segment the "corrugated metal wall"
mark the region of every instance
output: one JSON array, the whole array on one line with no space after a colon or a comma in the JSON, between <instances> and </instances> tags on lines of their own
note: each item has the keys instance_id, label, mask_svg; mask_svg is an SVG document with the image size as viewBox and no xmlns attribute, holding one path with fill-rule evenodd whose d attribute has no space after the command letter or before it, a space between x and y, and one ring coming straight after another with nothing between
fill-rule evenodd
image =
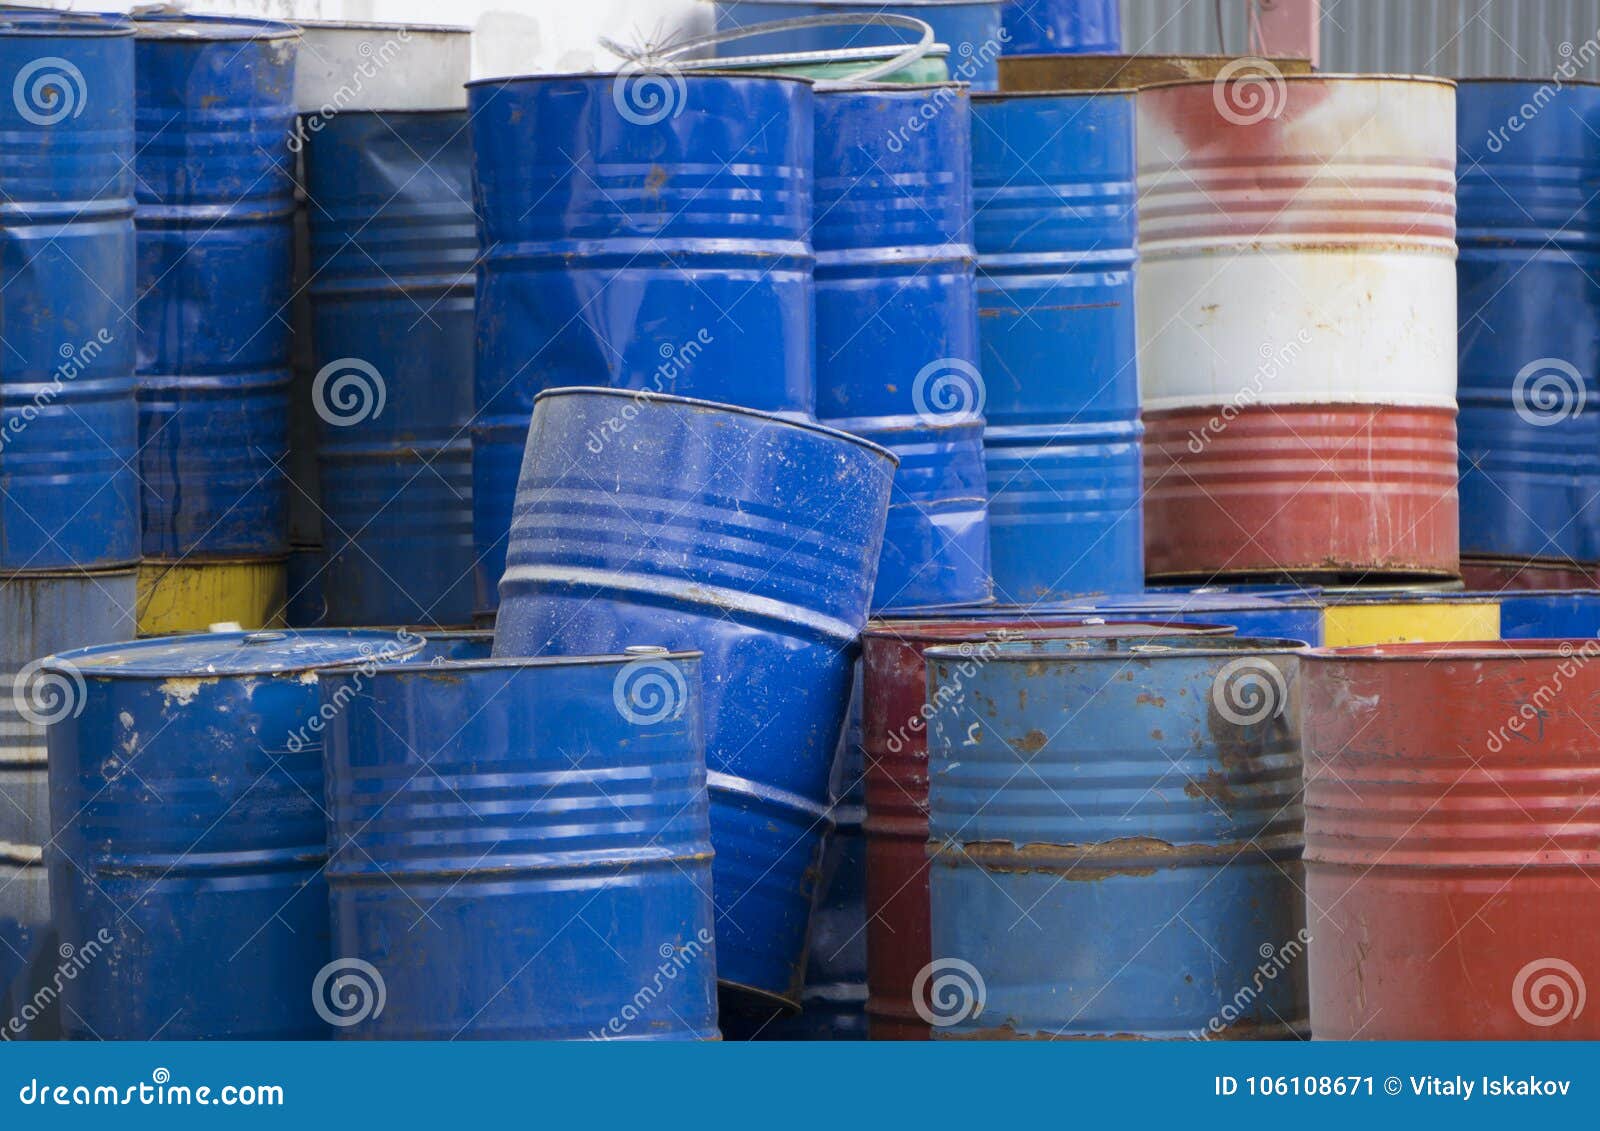
<instances>
[{"instance_id":1,"label":"corrugated metal wall","mask_svg":"<svg viewBox=\"0 0 1600 1131\"><path fill-rule=\"evenodd\" d=\"M1421 72L1457 77L1518 76L1549 78L1567 58L1586 62L1576 76L1600 80L1600 0L1323 0L1321 69L1328 71ZM1219 51L1214 0L1122 0L1126 49L1150 52ZM1232 52L1246 51L1245 0L1222 0L1225 48Z\"/></svg>"}]
</instances>

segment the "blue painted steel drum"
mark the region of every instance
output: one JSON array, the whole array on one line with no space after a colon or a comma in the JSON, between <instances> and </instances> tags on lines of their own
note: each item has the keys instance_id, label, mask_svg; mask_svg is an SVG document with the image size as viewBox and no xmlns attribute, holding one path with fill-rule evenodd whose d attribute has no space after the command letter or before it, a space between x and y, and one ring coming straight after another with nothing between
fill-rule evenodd
<instances>
[{"instance_id":1,"label":"blue painted steel drum","mask_svg":"<svg viewBox=\"0 0 1600 1131\"><path fill-rule=\"evenodd\" d=\"M922 20L932 27L936 42L950 46L949 68L953 79L968 83L975 90L994 90L998 85L998 59L1005 45L1002 30L1002 12L1010 0L900 0L886 3L879 0L716 0L716 29L729 30L780 20L839 14L883 14L907 16ZM880 45L885 42L883 30L867 25L816 28L808 31L781 33L781 50L793 52ZM722 53L744 55L774 49L766 46L771 37L753 37L721 47Z\"/></svg>"},{"instance_id":2,"label":"blue painted steel drum","mask_svg":"<svg viewBox=\"0 0 1600 1131\"><path fill-rule=\"evenodd\" d=\"M62 957L52 927L47 877L42 854L50 829L45 728L51 720L70 714L75 702L62 685L41 673L36 661L57 651L129 639L135 634L136 574L132 571L23 576L0 580L0 1015L0 1039L52 1039L60 1034L53 982ZM50 993L35 1003L35 993L48 984Z\"/></svg>"},{"instance_id":3,"label":"blue painted steel drum","mask_svg":"<svg viewBox=\"0 0 1600 1131\"><path fill-rule=\"evenodd\" d=\"M493 632L485 630L464 630L451 632L421 632L424 642L421 650L408 659L408 663L426 663L436 666L463 661L487 660L491 657L493 649Z\"/></svg>"},{"instance_id":4,"label":"blue painted steel drum","mask_svg":"<svg viewBox=\"0 0 1600 1131\"><path fill-rule=\"evenodd\" d=\"M865 623L889 500L895 458L883 448L832 430L700 401L595 389L567 389L541 394L535 408L519 492L496 632L495 656L602 654L644 642L705 653L705 710L721 981L779 999L797 1001L818 844L828 821L829 777L848 702L857 637Z\"/></svg>"},{"instance_id":5,"label":"blue painted steel drum","mask_svg":"<svg viewBox=\"0 0 1600 1131\"><path fill-rule=\"evenodd\" d=\"M289 25L269 21L156 15L137 20L136 65L138 307L138 373L144 556L162 560L280 556L288 552L287 481L281 466L288 452L294 187L291 141L297 32Z\"/></svg>"},{"instance_id":6,"label":"blue painted steel drum","mask_svg":"<svg viewBox=\"0 0 1600 1131\"><path fill-rule=\"evenodd\" d=\"M324 719L314 670L324 666L403 659L421 645L417 637L379 632L266 632L164 638L71 651L53 656L41 669L71 696L75 710L48 729L50 799L54 841L45 849L58 935L64 941L104 940L112 957L89 965L61 987L63 1033L70 1039L322 1039L329 1028L312 1004L312 987L330 955L322 753Z\"/></svg>"},{"instance_id":7,"label":"blue painted steel drum","mask_svg":"<svg viewBox=\"0 0 1600 1131\"><path fill-rule=\"evenodd\" d=\"M318 455L327 564L324 586L330 621L342 625L407 623L458 626L471 624L473 606L472 467L471 434L476 233L471 204L472 150L465 111L402 113L344 112L323 121L304 143L313 275L310 285L316 373L311 397L321 424Z\"/></svg>"},{"instance_id":8,"label":"blue painted steel drum","mask_svg":"<svg viewBox=\"0 0 1600 1131\"><path fill-rule=\"evenodd\" d=\"M1004 9L1005 55L1040 54L1116 54L1122 51L1120 0L1013 0Z\"/></svg>"},{"instance_id":9,"label":"blue painted steel drum","mask_svg":"<svg viewBox=\"0 0 1600 1131\"><path fill-rule=\"evenodd\" d=\"M895 452L899 461L873 604L874 610L984 601L992 596L983 447L982 386L977 367L976 254L971 244L970 101L962 86L877 86L820 92L816 102L816 317L817 417L827 425L867 438Z\"/></svg>"},{"instance_id":10,"label":"blue painted steel drum","mask_svg":"<svg viewBox=\"0 0 1600 1131\"><path fill-rule=\"evenodd\" d=\"M1457 89L1458 179L1458 259L1461 548L1464 554L1591 561L1600 559L1600 373L1600 206L1592 197L1600 183L1600 148L1593 144L1593 130L1600 127L1600 85L1464 80ZM1528 105L1546 108L1529 116Z\"/></svg>"},{"instance_id":11,"label":"blue painted steel drum","mask_svg":"<svg viewBox=\"0 0 1600 1131\"><path fill-rule=\"evenodd\" d=\"M533 397L544 389L598 384L688 396L806 418L814 414L812 256L813 96L808 82L788 78L687 75L660 87L661 76L637 75L626 81L607 75L488 80L469 86L480 238L485 254L479 268L474 479L480 608L492 608Z\"/></svg>"},{"instance_id":12,"label":"blue painted steel drum","mask_svg":"<svg viewBox=\"0 0 1600 1131\"><path fill-rule=\"evenodd\" d=\"M1526 639L1589 639L1600 637L1600 591L1508 591L1490 595L1500 603L1501 638L1505 640Z\"/></svg>"},{"instance_id":13,"label":"blue painted steel drum","mask_svg":"<svg viewBox=\"0 0 1600 1131\"><path fill-rule=\"evenodd\" d=\"M340 1013L336 1036L363 1039L715 1039L717 1035L711 860L698 656L647 648L637 655L532 661L490 660L322 674L323 703L334 713L325 749L332 852L328 866L335 960L357 970L366 963L385 989L381 1012L373 988L340 1011L331 986L327 1003ZM651 680L664 697L639 704L626 691Z\"/></svg>"},{"instance_id":14,"label":"blue painted steel drum","mask_svg":"<svg viewBox=\"0 0 1600 1131\"><path fill-rule=\"evenodd\" d=\"M1303 825L1295 643L1279 641L1169 637L1159 641L1042 641L998 644L982 661L954 646L928 649L932 975L933 1037L1094 1038L1284 1038L1308 1034L1302 865Z\"/></svg>"},{"instance_id":15,"label":"blue painted steel drum","mask_svg":"<svg viewBox=\"0 0 1600 1131\"><path fill-rule=\"evenodd\" d=\"M0 11L0 72L11 77L12 97L0 98L0 270L6 282L0 300L0 419L0 573L134 564L140 557L138 411L135 394L134 47L132 24L123 17Z\"/></svg>"},{"instance_id":16,"label":"blue painted steel drum","mask_svg":"<svg viewBox=\"0 0 1600 1131\"><path fill-rule=\"evenodd\" d=\"M990 493L991 548L996 597L1004 603L1027 604L1089 594L1129 592L1143 587L1142 472L1134 310L1135 186L1133 93L975 96L974 161L982 371L987 393L985 447Z\"/></svg>"}]
</instances>

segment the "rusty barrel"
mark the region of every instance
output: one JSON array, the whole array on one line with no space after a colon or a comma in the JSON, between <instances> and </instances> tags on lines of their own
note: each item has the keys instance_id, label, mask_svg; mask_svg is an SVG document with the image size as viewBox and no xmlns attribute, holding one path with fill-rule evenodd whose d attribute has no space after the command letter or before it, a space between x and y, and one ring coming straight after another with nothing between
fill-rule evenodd
<instances>
[{"instance_id":1,"label":"rusty barrel","mask_svg":"<svg viewBox=\"0 0 1600 1131\"><path fill-rule=\"evenodd\" d=\"M1140 273L1138 282L1142 397L1146 435L1146 560L1151 577L1296 576L1303 578L1453 576L1459 572L1456 447L1455 112L1453 83L1432 78L1290 75L1249 60L1212 80L1147 86L1139 92Z\"/></svg>"},{"instance_id":2,"label":"rusty barrel","mask_svg":"<svg viewBox=\"0 0 1600 1131\"><path fill-rule=\"evenodd\" d=\"M980 657L971 645L927 649L931 960L913 983L913 1005L939 1038L1273 1039L1307 1032L1304 953L1309 939L1300 887L1302 828L1296 641L1167 637L1160 640L1047 640L997 643Z\"/></svg>"},{"instance_id":3,"label":"rusty barrel","mask_svg":"<svg viewBox=\"0 0 1600 1131\"><path fill-rule=\"evenodd\" d=\"M1600 1036L1600 1012L1583 1009L1587 987L1597 976L1592 871L1600 861L1592 830L1600 819L1600 747L1591 718L1600 687L1600 641L1589 639L1380 646L1315 652L1305 657L1302 680L1306 776L1306 892L1314 917L1310 985L1316 1037L1329 1039L1408 1040L1593 1040Z\"/></svg>"}]
</instances>

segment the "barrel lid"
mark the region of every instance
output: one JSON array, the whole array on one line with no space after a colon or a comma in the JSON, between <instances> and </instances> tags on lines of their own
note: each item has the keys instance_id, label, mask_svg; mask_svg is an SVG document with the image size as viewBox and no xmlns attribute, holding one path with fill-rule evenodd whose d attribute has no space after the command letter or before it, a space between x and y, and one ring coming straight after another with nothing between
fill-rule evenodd
<instances>
[{"instance_id":1,"label":"barrel lid","mask_svg":"<svg viewBox=\"0 0 1600 1131\"><path fill-rule=\"evenodd\" d=\"M1345 73L1311 72L1303 73L1276 74L1272 78L1272 82L1301 83L1324 83L1332 85L1399 83L1442 86L1453 90L1456 86L1455 80L1435 75L1404 73ZM1218 80L1210 78L1185 78L1153 83L1138 88L1139 93L1175 87L1203 86L1212 87ZM1231 81L1246 82L1259 78L1259 74L1240 74Z\"/></svg>"},{"instance_id":2,"label":"barrel lid","mask_svg":"<svg viewBox=\"0 0 1600 1131\"><path fill-rule=\"evenodd\" d=\"M448 35L471 36L474 28L467 25L457 25L398 22L297 19L294 24L298 29L314 31L386 32L400 34Z\"/></svg>"},{"instance_id":3,"label":"barrel lid","mask_svg":"<svg viewBox=\"0 0 1600 1131\"><path fill-rule=\"evenodd\" d=\"M41 10L6 9L0 12L0 36L77 37L101 37L130 36L134 34L134 23L126 16L110 13L82 13Z\"/></svg>"},{"instance_id":4,"label":"barrel lid","mask_svg":"<svg viewBox=\"0 0 1600 1131\"><path fill-rule=\"evenodd\" d=\"M958 93L970 92L970 84L960 81L948 80L914 83L902 83L883 81L856 83L846 78L819 80L818 96L825 98L843 95L859 95L868 94L878 96L889 94L922 95L941 90L952 90Z\"/></svg>"},{"instance_id":5,"label":"barrel lid","mask_svg":"<svg viewBox=\"0 0 1600 1131\"><path fill-rule=\"evenodd\" d=\"M81 674L106 678L196 678L302 672L326 666L401 660L421 650L423 639L413 634L363 630L267 630L168 637L91 647L60 653L42 662L46 670L72 669Z\"/></svg>"},{"instance_id":6,"label":"barrel lid","mask_svg":"<svg viewBox=\"0 0 1600 1131\"><path fill-rule=\"evenodd\" d=\"M985 651L985 662L1031 662L1043 659L1126 662L1136 659L1252 657L1301 654L1309 648L1304 642L1278 638L1166 635L1154 638L1080 638L1020 639L995 643ZM970 646L943 645L930 648L924 654L929 661L970 659Z\"/></svg>"},{"instance_id":7,"label":"barrel lid","mask_svg":"<svg viewBox=\"0 0 1600 1131\"><path fill-rule=\"evenodd\" d=\"M1192 593L1147 593L1064 600L1037 607L1033 610L1034 614L1065 615L1162 614L1282 610L1296 607L1295 602L1309 601L1310 597L1291 596L1281 597L1228 593Z\"/></svg>"},{"instance_id":8,"label":"barrel lid","mask_svg":"<svg viewBox=\"0 0 1600 1131\"><path fill-rule=\"evenodd\" d=\"M816 80L803 76L750 71L680 70L674 64L662 63L659 73L671 74L675 81L702 82L710 80L762 82L791 82L806 87L814 87ZM594 80L612 84L617 81L619 72L588 71L563 73L534 73L486 77L473 80L464 85L468 88L498 86L552 84L577 80ZM648 65L641 63L635 73L642 76L652 73Z\"/></svg>"},{"instance_id":9,"label":"barrel lid","mask_svg":"<svg viewBox=\"0 0 1600 1131\"><path fill-rule=\"evenodd\" d=\"M1306 660L1322 662L1334 661L1405 662L1475 661L1492 660L1525 662L1530 660L1573 659L1579 666L1600 657L1600 640L1588 637L1567 639L1558 638L1452 642L1419 642L1312 649L1305 653Z\"/></svg>"},{"instance_id":10,"label":"barrel lid","mask_svg":"<svg viewBox=\"0 0 1600 1131\"><path fill-rule=\"evenodd\" d=\"M1234 631L1230 626L1144 621L1123 621L1100 618L1061 618L1042 615L1009 620L988 617L877 621L870 622L863 636L917 643L985 643L1012 640L1138 638L1165 636L1226 635Z\"/></svg>"},{"instance_id":11,"label":"barrel lid","mask_svg":"<svg viewBox=\"0 0 1600 1131\"><path fill-rule=\"evenodd\" d=\"M273 40L297 37L300 33L294 25L277 21L234 16L211 16L172 11L135 13L135 28L137 37L144 40L223 41Z\"/></svg>"}]
</instances>

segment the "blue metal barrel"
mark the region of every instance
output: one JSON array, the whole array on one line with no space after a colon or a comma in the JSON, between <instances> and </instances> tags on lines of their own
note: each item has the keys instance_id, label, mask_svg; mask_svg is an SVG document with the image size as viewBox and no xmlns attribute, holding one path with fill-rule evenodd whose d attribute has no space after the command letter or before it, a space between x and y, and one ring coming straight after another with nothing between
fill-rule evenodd
<instances>
[{"instance_id":1,"label":"blue metal barrel","mask_svg":"<svg viewBox=\"0 0 1600 1131\"><path fill-rule=\"evenodd\" d=\"M348 112L320 119L304 143L312 261L312 329L316 352L312 399L320 421L319 464L327 565L323 585L330 623L469 625L473 610L472 466L471 435L476 233L471 203L472 148L464 110L428 112Z\"/></svg>"},{"instance_id":2,"label":"blue metal barrel","mask_svg":"<svg viewBox=\"0 0 1600 1131\"><path fill-rule=\"evenodd\" d=\"M1004 10L1005 55L1038 54L1116 54L1122 50L1120 0L1013 0Z\"/></svg>"},{"instance_id":3,"label":"blue metal barrel","mask_svg":"<svg viewBox=\"0 0 1600 1131\"><path fill-rule=\"evenodd\" d=\"M1600 206L1592 197L1600 183L1600 153L1591 131L1600 128L1600 85L1464 80L1457 89L1458 183L1458 260L1461 546L1463 554L1590 561L1600 559L1600 331Z\"/></svg>"},{"instance_id":4,"label":"blue metal barrel","mask_svg":"<svg viewBox=\"0 0 1600 1131\"><path fill-rule=\"evenodd\" d=\"M420 633L424 641L422 649L406 661L412 663L426 663L438 666L450 662L484 660L491 658L493 647L493 632L485 630L463 630L459 631L435 632L424 631Z\"/></svg>"},{"instance_id":5,"label":"blue metal barrel","mask_svg":"<svg viewBox=\"0 0 1600 1131\"><path fill-rule=\"evenodd\" d=\"M982 382L978 372L976 254L971 244L970 101L961 85L883 86L834 90L819 94L816 103L816 319L817 418L888 448L900 458L873 602L874 610L984 601L991 597L986 482L983 459Z\"/></svg>"},{"instance_id":6,"label":"blue metal barrel","mask_svg":"<svg viewBox=\"0 0 1600 1131\"><path fill-rule=\"evenodd\" d=\"M981 658L954 646L928 649L932 963L918 980L919 1003L938 1037L1092 1038L1283 1038L1307 1034L1306 919L1300 858L1303 842L1296 644L1281 641L1169 637L1157 642L1060 640L995 644Z\"/></svg>"},{"instance_id":7,"label":"blue metal barrel","mask_svg":"<svg viewBox=\"0 0 1600 1131\"><path fill-rule=\"evenodd\" d=\"M1133 93L975 96L974 165L982 359L980 367L987 390L985 449L989 482L992 566L998 600L1026 604L1088 594L1130 592L1143 587L1142 472L1134 310L1135 176Z\"/></svg>"},{"instance_id":8,"label":"blue metal barrel","mask_svg":"<svg viewBox=\"0 0 1600 1131\"><path fill-rule=\"evenodd\" d=\"M1113 619L1157 619L1185 623L1223 624L1233 627L1240 636L1292 639L1317 647L1323 643L1323 609L1314 595L1272 597L1243 594L1207 594L1147 593L1052 603L1027 610L1033 616L1105 617ZM1019 610L1014 609L997 614L1015 618ZM978 615L995 615L984 609Z\"/></svg>"},{"instance_id":9,"label":"blue metal barrel","mask_svg":"<svg viewBox=\"0 0 1600 1131\"><path fill-rule=\"evenodd\" d=\"M797 1001L818 844L827 823L828 781L848 703L857 636L865 624L888 504L895 457L884 449L833 430L684 398L591 389L564 389L540 395L533 415L496 630L497 657L609 653L643 640L705 653L705 716L721 981L779 999Z\"/></svg>"},{"instance_id":10,"label":"blue metal barrel","mask_svg":"<svg viewBox=\"0 0 1600 1131\"><path fill-rule=\"evenodd\" d=\"M137 20L136 65L138 307L138 373L144 556L160 560L281 556L288 552L287 481L281 465L287 455L291 340L288 318L292 283L294 70L297 34L290 24L156 14Z\"/></svg>"},{"instance_id":11,"label":"blue metal barrel","mask_svg":"<svg viewBox=\"0 0 1600 1131\"><path fill-rule=\"evenodd\" d=\"M335 712L325 752L333 850L328 867L335 961L370 992L341 1003L332 979L319 979L338 1036L367 1039L715 1039L717 1035L711 861L698 656L644 647L624 656L525 661L493 660L322 674L324 710Z\"/></svg>"},{"instance_id":12,"label":"blue metal barrel","mask_svg":"<svg viewBox=\"0 0 1600 1131\"><path fill-rule=\"evenodd\" d=\"M105 567L134 563L139 559L138 412L135 396L134 49L132 24L122 17L11 11L0 12L0 72L11 77L12 97L0 99L0 269L6 282L0 300L0 418L0 572Z\"/></svg>"},{"instance_id":13,"label":"blue metal barrel","mask_svg":"<svg viewBox=\"0 0 1600 1131\"><path fill-rule=\"evenodd\" d=\"M333 664L375 665L412 654L422 643L414 635L373 632L267 632L165 638L78 650L52 656L41 669L72 705L48 732L52 842L46 850L57 932L63 943L101 942L109 956L86 966L60 988L63 1032L71 1039L321 1039L329 1028L312 1004L312 986L330 958L322 751L326 727L314 670Z\"/></svg>"},{"instance_id":14,"label":"blue metal barrel","mask_svg":"<svg viewBox=\"0 0 1600 1131\"><path fill-rule=\"evenodd\" d=\"M1525 639L1589 639L1600 637L1600 591L1507 591L1492 594L1492 598L1500 603L1501 637L1506 640Z\"/></svg>"},{"instance_id":15,"label":"blue metal barrel","mask_svg":"<svg viewBox=\"0 0 1600 1131\"><path fill-rule=\"evenodd\" d=\"M922 20L932 27L936 41L950 47L949 76L978 90L994 90L998 84L998 60L1006 44L1002 31L1002 11L1011 0L900 0L886 3L879 0L715 0L717 30L734 30L772 21L846 13L902 15ZM882 31L870 26L843 26L782 33L782 51L814 51L874 45L884 42ZM762 41L773 37L754 37L723 47L723 53L752 54L773 49Z\"/></svg>"},{"instance_id":16,"label":"blue metal barrel","mask_svg":"<svg viewBox=\"0 0 1600 1131\"><path fill-rule=\"evenodd\" d=\"M50 574L0 579L0 1014L0 1039L48 1039L60 1034L53 982L61 957L52 927L47 878L42 853L50 832L45 726L71 713L74 703L61 684L41 672L37 660L57 651L129 639L135 631L136 574L132 571L113 572ZM36 1002L35 995L44 985L52 985L50 994Z\"/></svg>"},{"instance_id":17,"label":"blue metal barrel","mask_svg":"<svg viewBox=\"0 0 1600 1131\"><path fill-rule=\"evenodd\" d=\"M814 414L812 260L813 97L808 83L795 79L637 74L488 80L469 87L480 237L485 253L479 269L474 484L480 608L493 608L533 397L543 389L597 384L682 395L807 418Z\"/></svg>"}]
</instances>

